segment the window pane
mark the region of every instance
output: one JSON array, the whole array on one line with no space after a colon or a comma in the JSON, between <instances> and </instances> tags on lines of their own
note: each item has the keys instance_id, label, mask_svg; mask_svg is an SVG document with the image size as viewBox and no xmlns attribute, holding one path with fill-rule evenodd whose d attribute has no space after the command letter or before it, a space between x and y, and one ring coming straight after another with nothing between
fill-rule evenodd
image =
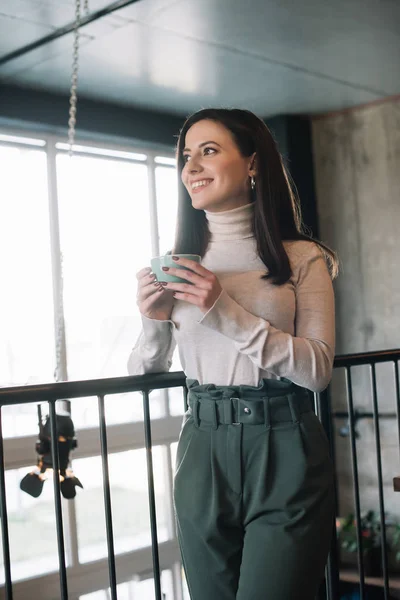
<instances>
[{"instance_id":1,"label":"window pane","mask_svg":"<svg viewBox=\"0 0 400 600\"><path fill-rule=\"evenodd\" d=\"M156 164L167 165L171 166L176 167L176 159L174 158L159 156L158 156L154 159Z\"/></svg>"},{"instance_id":2,"label":"window pane","mask_svg":"<svg viewBox=\"0 0 400 600\"><path fill-rule=\"evenodd\" d=\"M153 578L140 581L133 580L117 585L117 592L118 600L154 600L155 590ZM173 596L172 573L168 570L161 571L161 589L163 596L163 600L175 600ZM80 596L79 600L109 600L110 596L110 587L108 590L104 590Z\"/></svg>"},{"instance_id":3,"label":"window pane","mask_svg":"<svg viewBox=\"0 0 400 600\"><path fill-rule=\"evenodd\" d=\"M157 166L155 170L157 204L159 239L160 255L164 254L168 251L172 250L174 240L177 214L178 198L176 169L161 166Z\"/></svg>"},{"instance_id":4,"label":"window pane","mask_svg":"<svg viewBox=\"0 0 400 600\"><path fill-rule=\"evenodd\" d=\"M143 398L141 393L137 392L117 394L109 395L105 397L105 411L106 423L108 426L114 424L143 421L144 416L143 411ZM98 401L97 397L89 397L85 398L77 398L71 400L71 414L76 430L92 427L97 427L99 423ZM159 390L153 390L150 394L150 416L151 420L161 418L165 416L164 404L161 400L161 394ZM178 412L173 414L181 414L177 408ZM77 434L79 439L79 430ZM177 404L179 408L179 402Z\"/></svg>"},{"instance_id":5,"label":"window pane","mask_svg":"<svg viewBox=\"0 0 400 600\"><path fill-rule=\"evenodd\" d=\"M157 206L160 255L164 254L168 251L172 250L174 241L177 213L178 202L177 173L176 169L166 167L158 166L155 171L156 179L156 184ZM170 410L171 414L183 414L183 404L182 393L180 389L173 389L168 391L170 402ZM181 371L182 368L177 347L173 356L171 371Z\"/></svg>"},{"instance_id":6,"label":"window pane","mask_svg":"<svg viewBox=\"0 0 400 600\"><path fill-rule=\"evenodd\" d=\"M116 554L151 545L150 521L148 501L146 457L144 449L109 454L109 463L114 540ZM73 460L73 470L84 485L85 493L77 494L76 503L78 530L79 558L82 563L106 556L107 551L102 479L101 457L92 457ZM157 515L158 537L160 542L168 539L166 507L168 490L166 489L164 459L164 447L156 446L152 449Z\"/></svg>"},{"instance_id":7,"label":"window pane","mask_svg":"<svg viewBox=\"0 0 400 600\"><path fill-rule=\"evenodd\" d=\"M68 375L70 380L119 376L127 375L127 359L141 328L141 322L136 303L136 272L149 264L151 253L147 166L104 158L75 156L71 159L68 155L60 154L57 158L57 175L59 195L61 239L64 267L64 301L67 347ZM79 415L75 412L81 407L85 410L86 401L74 406L74 418L79 426ZM125 417L116 406L116 417L123 421Z\"/></svg>"},{"instance_id":8,"label":"window pane","mask_svg":"<svg viewBox=\"0 0 400 600\"><path fill-rule=\"evenodd\" d=\"M184 414L184 399L183 392L182 388L172 388L168 390L169 404L169 411L171 415L176 416ZM170 371L178 371L182 370L179 360L179 356L175 352L173 364Z\"/></svg>"},{"instance_id":9,"label":"window pane","mask_svg":"<svg viewBox=\"0 0 400 600\"><path fill-rule=\"evenodd\" d=\"M0 361L1 385L32 384L52 380L54 369L54 340L52 276L51 268L46 156L42 150L0 146L0 161L2 175L0 179L0 256L4 257L0 262L0 279L2 286L8 292L0 295ZM36 430L36 406L19 406L3 408L4 436L10 437L28 434Z\"/></svg>"},{"instance_id":10,"label":"window pane","mask_svg":"<svg viewBox=\"0 0 400 600\"><path fill-rule=\"evenodd\" d=\"M53 482L51 478L44 482L43 490L39 498L34 498L20 489L19 485L22 478L30 471L31 466L23 469L11 470L5 472L11 560L11 574L14 581L58 570L58 558L54 502L53 495ZM4 578L2 544L0 539L0 583L4 583Z\"/></svg>"},{"instance_id":11,"label":"window pane","mask_svg":"<svg viewBox=\"0 0 400 600\"><path fill-rule=\"evenodd\" d=\"M101 590L99 591L79 596L79 600L109 600L109 597L106 591L107 590Z\"/></svg>"}]
</instances>

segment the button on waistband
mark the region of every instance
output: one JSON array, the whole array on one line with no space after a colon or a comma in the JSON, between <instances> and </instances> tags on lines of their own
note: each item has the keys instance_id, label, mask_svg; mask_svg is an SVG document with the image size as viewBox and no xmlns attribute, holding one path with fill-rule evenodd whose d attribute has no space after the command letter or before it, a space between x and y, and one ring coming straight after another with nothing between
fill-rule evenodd
<instances>
[{"instance_id":1,"label":"button on waistband","mask_svg":"<svg viewBox=\"0 0 400 600\"><path fill-rule=\"evenodd\" d=\"M246 414L251 414L251 412L250 408L246 407L245 406L244 411Z\"/></svg>"}]
</instances>

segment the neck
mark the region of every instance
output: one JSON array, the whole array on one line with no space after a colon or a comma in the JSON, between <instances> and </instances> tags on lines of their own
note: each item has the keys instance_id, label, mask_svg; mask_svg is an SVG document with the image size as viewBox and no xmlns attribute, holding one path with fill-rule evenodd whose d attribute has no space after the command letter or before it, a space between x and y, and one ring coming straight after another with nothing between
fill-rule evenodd
<instances>
[{"instance_id":1,"label":"neck","mask_svg":"<svg viewBox=\"0 0 400 600\"><path fill-rule=\"evenodd\" d=\"M254 202L234 209L216 213L205 210L208 227L211 235L210 242L223 241L229 241L250 238L254 237L252 225L254 210Z\"/></svg>"}]
</instances>

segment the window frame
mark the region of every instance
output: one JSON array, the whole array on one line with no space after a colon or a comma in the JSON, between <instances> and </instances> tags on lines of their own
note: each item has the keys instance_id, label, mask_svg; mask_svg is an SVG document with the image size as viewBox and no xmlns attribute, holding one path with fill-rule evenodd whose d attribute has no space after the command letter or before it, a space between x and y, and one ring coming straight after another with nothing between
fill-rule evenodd
<instances>
[{"instance_id":1,"label":"window frame","mask_svg":"<svg viewBox=\"0 0 400 600\"><path fill-rule=\"evenodd\" d=\"M13 136L14 140L0 140L0 146L36 149L46 152L47 162L47 185L48 193L55 337L59 323L64 323L62 303L59 302L61 285L60 235L58 205L56 160L57 154L68 151L55 146L60 143L67 143L67 138L56 132L46 132L32 128L16 128L0 125L0 135ZM159 544L161 569L171 569L175 600L183 600L183 591L181 579L181 561L176 535L172 496L173 479L172 474L171 444L177 441L181 425L182 416L171 416L169 411L168 390L160 390L165 417L152 421L152 440L154 446L162 445L166 470L168 528L170 536L169 541ZM80 136L77 145L100 149L105 154L96 154L79 151L79 155L103 157L146 165L148 170L149 207L152 254L158 257L159 247L156 184L156 167L175 169L176 166L156 162L157 157L175 159L174 150L163 146L148 146L127 142L100 141L98 136ZM78 555L78 537L75 504L62 498L64 530L66 545L67 570L69 591L73 597L109 587L107 557L88 563L80 563ZM109 454L144 447L143 421L134 423L111 425L107 428ZM152 561L151 546L116 555L121 583L135 576L143 579L152 577ZM36 434L4 439L5 470L32 467ZM13 587L16 598L24 598L26 593L33 597L39 596L44 600L50 600L59 593L59 577L57 572L52 571L33 578L15 581ZM78 430L79 445L72 455L74 459L98 455L98 430L95 426ZM64 330L58 370L58 380L67 380L67 360ZM147 155L145 160L107 155L108 151ZM135 573L130 572L132 563L136 565ZM54 354L56 349L56 338L54 343ZM45 142L38 145L35 141ZM17 138L26 138L19 142Z\"/></svg>"}]
</instances>

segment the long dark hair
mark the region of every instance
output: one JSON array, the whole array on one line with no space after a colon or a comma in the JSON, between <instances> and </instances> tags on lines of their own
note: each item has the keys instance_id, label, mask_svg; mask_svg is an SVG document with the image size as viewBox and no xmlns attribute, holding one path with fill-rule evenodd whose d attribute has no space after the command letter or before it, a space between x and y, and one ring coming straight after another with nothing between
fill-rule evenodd
<instances>
[{"instance_id":1,"label":"long dark hair","mask_svg":"<svg viewBox=\"0 0 400 600\"><path fill-rule=\"evenodd\" d=\"M209 244L209 232L205 212L193 208L190 196L181 180L181 174L184 167L183 151L187 132L196 123L202 120L211 120L221 124L230 131L243 157L249 157L255 152L257 169L256 186L250 197L254 204L253 231L256 239L258 255L269 271L262 278L273 280L274 284L281 285L288 281L292 273L289 259L283 244L283 240L306 240L315 242L322 250L332 278L336 277L338 270L338 263L335 253L323 243L310 237L305 231L301 216L300 204L296 188L289 174L286 170L276 143L266 124L250 111L238 109L204 109L195 113L186 120L180 132L177 147L178 178L179 200L174 253L198 254L203 257Z\"/></svg>"}]
</instances>

